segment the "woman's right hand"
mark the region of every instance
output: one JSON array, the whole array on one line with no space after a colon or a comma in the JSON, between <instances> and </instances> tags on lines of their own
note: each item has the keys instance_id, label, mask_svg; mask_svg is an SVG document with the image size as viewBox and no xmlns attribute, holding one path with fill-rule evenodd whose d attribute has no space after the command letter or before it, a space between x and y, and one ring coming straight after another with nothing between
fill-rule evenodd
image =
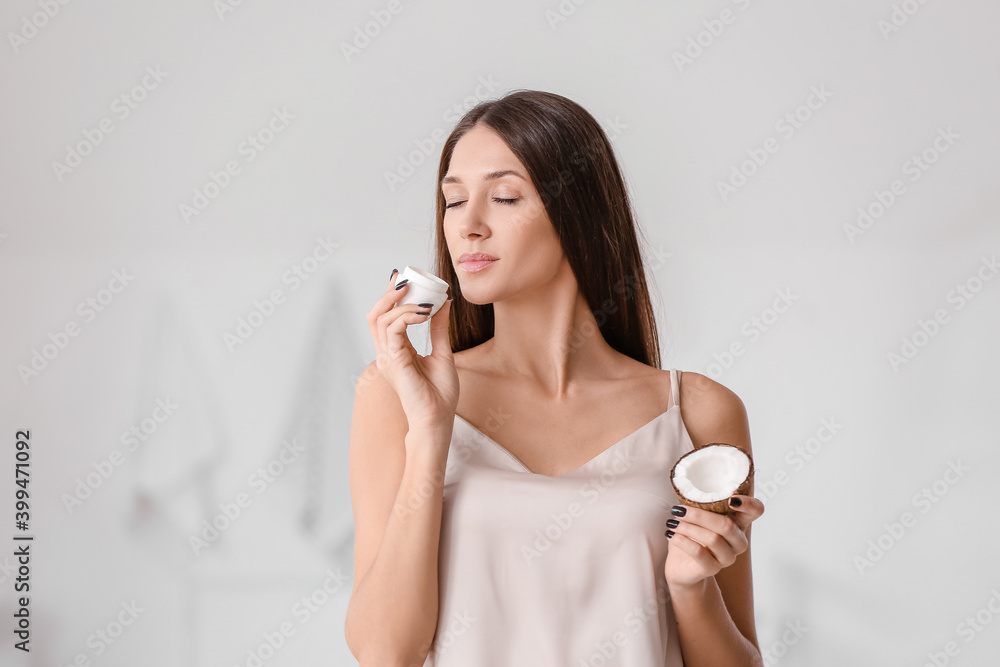
<instances>
[{"instance_id":1,"label":"woman's right hand","mask_svg":"<svg viewBox=\"0 0 1000 667\"><path fill-rule=\"evenodd\" d=\"M376 368L397 393L408 422L409 430L420 429L441 430L450 428L456 411L459 393L459 382L449 338L451 300L446 301L430 320L432 353L426 356L419 355L410 342L406 333L406 326L426 321L429 316L417 314L430 309L415 304L395 305L409 289L408 284L398 290L395 289L398 273L394 272L385 293L374 305L366 316L376 351Z\"/></svg>"}]
</instances>

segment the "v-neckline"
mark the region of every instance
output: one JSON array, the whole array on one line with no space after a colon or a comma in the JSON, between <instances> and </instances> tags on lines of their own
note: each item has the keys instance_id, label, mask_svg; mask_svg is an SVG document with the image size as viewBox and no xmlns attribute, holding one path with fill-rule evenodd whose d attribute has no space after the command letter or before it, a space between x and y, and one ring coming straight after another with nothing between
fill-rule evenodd
<instances>
[{"instance_id":1,"label":"v-neckline","mask_svg":"<svg viewBox=\"0 0 1000 667\"><path fill-rule=\"evenodd\" d=\"M526 466L522 461L506 448L456 412L455 417L463 422L474 431L505 454L525 472L532 475L556 479L578 472L606 455L610 452L659 421L680 405L675 402L671 407L651 419L619 440L612 444L578 467L562 473L551 475L535 472Z\"/></svg>"}]
</instances>

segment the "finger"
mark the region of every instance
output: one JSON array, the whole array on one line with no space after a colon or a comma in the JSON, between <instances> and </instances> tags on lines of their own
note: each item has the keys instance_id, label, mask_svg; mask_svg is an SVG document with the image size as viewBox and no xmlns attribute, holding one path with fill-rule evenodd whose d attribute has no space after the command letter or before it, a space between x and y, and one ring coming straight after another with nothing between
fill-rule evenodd
<instances>
[{"instance_id":1,"label":"finger","mask_svg":"<svg viewBox=\"0 0 1000 667\"><path fill-rule=\"evenodd\" d=\"M427 320L429 310L416 304L407 304L397 307L380 317L380 323L384 320L386 324L379 326L385 337L385 351L390 360L398 359L401 354L409 353L413 348L406 333L406 326L423 322Z\"/></svg>"},{"instance_id":2,"label":"finger","mask_svg":"<svg viewBox=\"0 0 1000 667\"><path fill-rule=\"evenodd\" d=\"M405 332L406 326L424 321L426 316L415 317L418 312L427 312L427 309L416 304L403 304L395 306L378 317L377 326L383 351L388 354L393 351L392 347L394 342L398 345L403 342L398 336L402 335L408 342ZM399 351L397 346L394 351Z\"/></svg>"},{"instance_id":3,"label":"finger","mask_svg":"<svg viewBox=\"0 0 1000 667\"><path fill-rule=\"evenodd\" d=\"M737 553L741 553L746 547L746 540L743 530L733 517L693 507L687 507L680 522L692 524L722 536Z\"/></svg>"},{"instance_id":4,"label":"finger","mask_svg":"<svg viewBox=\"0 0 1000 667\"><path fill-rule=\"evenodd\" d=\"M693 524L707 528L721 534L740 530L735 523L735 516L732 517L728 515L691 506L682 506L684 509L680 516L683 520ZM671 513L676 515L676 511Z\"/></svg>"},{"instance_id":5,"label":"finger","mask_svg":"<svg viewBox=\"0 0 1000 667\"><path fill-rule=\"evenodd\" d=\"M450 316L452 303L453 299L448 299L436 313L430 319L430 333L432 349L431 356L438 358L445 359L452 357L452 351L449 336Z\"/></svg>"},{"instance_id":6,"label":"finger","mask_svg":"<svg viewBox=\"0 0 1000 667\"><path fill-rule=\"evenodd\" d=\"M378 329L377 321L379 317L393 308L395 304L409 288L404 287L397 291L395 288L398 280L398 270L394 269L390 277L390 280L385 292L373 305L366 317L368 322L371 336L376 346L376 356L378 356L379 352L384 350L384 342Z\"/></svg>"},{"instance_id":7,"label":"finger","mask_svg":"<svg viewBox=\"0 0 1000 667\"><path fill-rule=\"evenodd\" d=\"M377 353L388 354L389 339L387 334L386 327L405 311L398 311L397 302L402 299L409 287L408 282L401 281L392 286L388 287L386 292L376 303L371 312L375 316L374 335L377 341ZM414 306L407 310L411 312L424 309ZM387 314L393 316L387 318Z\"/></svg>"},{"instance_id":8,"label":"finger","mask_svg":"<svg viewBox=\"0 0 1000 667\"><path fill-rule=\"evenodd\" d=\"M688 537L709 550L715 559L725 567L735 562L737 556L745 551L748 545L746 538L733 522L728 522L732 525L723 533L681 519L673 529L674 533L673 540L679 534Z\"/></svg>"},{"instance_id":9,"label":"finger","mask_svg":"<svg viewBox=\"0 0 1000 667\"><path fill-rule=\"evenodd\" d=\"M722 569L723 565L716 558L708 548L681 533L675 531L674 535L670 538L670 543L669 548L678 548L699 564L706 573L715 573Z\"/></svg>"},{"instance_id":10,"label":"finger","mask_svg":"<svg viewBox=\"0 0 1000 667\"><path fill-rule=\"evenodd\" d=\"M758 499L751 496L741 495L733 495L730 500L730 509L733 511L732 518L743 531L747 530L752 522L761 516L764 512L765 508L763 503Z\"/></svg>"}]
</instances>

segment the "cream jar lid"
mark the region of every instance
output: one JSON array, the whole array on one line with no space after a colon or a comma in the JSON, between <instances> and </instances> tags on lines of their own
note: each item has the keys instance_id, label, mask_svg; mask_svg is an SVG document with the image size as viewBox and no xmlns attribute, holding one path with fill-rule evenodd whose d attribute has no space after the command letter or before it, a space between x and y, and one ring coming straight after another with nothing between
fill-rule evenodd
<instances>
[{"instance_id":1,"label":"cream jar lid","mask_svg":"<svg viewBox=\"0 0 1000 667\"><path fill-rule=\"evenodd\" d=\"M449 286L447 282L428 272L412 266L407 265L399 278L407 277L409 281L429 290L441 293L446 294Z\"/></svg>"}]
</instances>

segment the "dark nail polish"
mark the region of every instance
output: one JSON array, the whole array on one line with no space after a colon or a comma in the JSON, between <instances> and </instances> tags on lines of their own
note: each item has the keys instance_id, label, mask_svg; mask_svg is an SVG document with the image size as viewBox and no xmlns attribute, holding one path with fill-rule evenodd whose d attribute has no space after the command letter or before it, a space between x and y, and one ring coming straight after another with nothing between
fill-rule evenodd
<instances>
[{"instance_id":1,"label":"dark nail polish","mask_svg":"<svg viewBox=\"0 0 1000 667\"><path fill-rule=\"evenodd\" d=\"M396 269L394 268L390 276L390 280L391 279L398 273L398 269Z\"/></svg>"},{"instance_id":2,"label":"dark nail polish","mask_svg":"<svg viewBox=\"0 0 1000 667\"><path fill-rule=\"evenodd\" d=\"M408 279L403 279L400 283L396 284L395 289L397 290L401 289L408 283Z\"/></svg>"},{"instance_id":3,"label":"dark nail polish","mask_svg":"<svg viewBox=\"0 0 1000 667\"><path fill-rule=\"evenodd\" d=\"M686 508L682 506L672 506L671 513L675 516L681 517L685 516L686 512Z\"/></svg>"},{"instance_id":4,"label":"dark nail polish","mask_svg":"<svg viewBox=\"0 0 1000 667\"><path fill-rule=\"evenodd\" d=\"M667 530L665 534L667 538L671 538L673 537L675 533L671 530Z\"/></svg>"},{"instance_id":5,"label":"dark nail polish","mask_svg":"<svg viewBox=\"0 0 1000 667\"><path fill-rule=\"evenodd\" d=\"M429 308L433 307L433 303L422 303L417 305L420 307L427 308Z\"/></svg>"},{"instance_id":6,"label":"dark nail polish","mask_svg":"<svg viewBox=\"0 0 1000 667\"><path fill-rule=\"evenodd\" d=\"M430 315L430 311L418 311L417 314L420 315L428 316Z\"/></svg>"},{"instance_id":7,"label":"dark nail polish","mask_svg":"<svg viewBox=\"0 0 1000 667\"><path fill-rule=\"evenodd\" d=\"M671 519L666 522L666 526L670 528L674 528L678 527L679 523L676 519Z\"/></svg>"},{"instance_id":8,"label":"dark nail polish","mask_svg":"<svg viewBox=\"0 0 1000 667\"><path fill-rule=\"evenodd\" d=\"M735 507L739 507L743 504L742 503L741 499L734 497L732 497L729 502L730 506Z\"/></svg>"}]
</instances>

